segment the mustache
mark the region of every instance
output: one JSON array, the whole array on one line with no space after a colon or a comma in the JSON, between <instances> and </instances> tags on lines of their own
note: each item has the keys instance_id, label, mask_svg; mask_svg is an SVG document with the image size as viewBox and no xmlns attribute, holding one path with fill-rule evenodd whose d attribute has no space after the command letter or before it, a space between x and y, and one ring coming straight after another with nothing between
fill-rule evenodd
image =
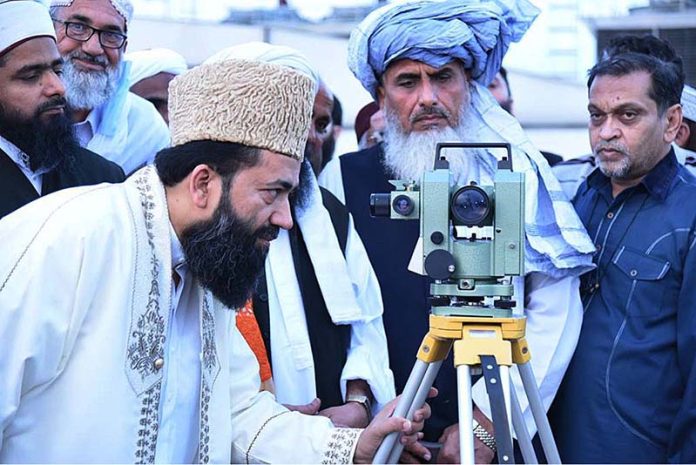
<instances>
[{"instance_id":1,"label":"mustache","mask_svg":"<svg viewBox=\"0 0 696 465\"><path fill-rule=\"evenodd\" d=\"M104 55L93 56L83 52L80 50L76 50L63 57L67 60L71 59L76 58L89 63L100 65L105 67L105 68L109 66L108 58Z\"/></svg>"},{"instance_id":2,"label":"mustache","mask_svg":"<svg viewBox=\"0 0 696 465\"><path fill-rule=\"evenodd\" d=\"M431 106L429 107L425 107L419 111L410 118L410 122L413 123L425 117L431 116L435 116L444 118L449 121L451 118L451 113L448 111L442 108Z\"/></svg>"},{"instance_id":3,"label":"mustache","mask_svg":"<svg viewBox=\"0 0 696 465\"><path fill-rule=\"evenodd\" d=\"M594 152L596 156L600 151L605 150L611 150L619 152L624 155L628 155L628 151L627 147L620 143L614 142L599 142L597 146L595 147Z\"/></svg>"},{"instance_id":4,"label":"mustache","mask_svg":"<svg viewBox=\"0 0 696 465\"><path fill-rule=\"evenodd\" d=\"M279 231L279 226L266 226L259 229L255 234L256 237L263 240L270 241L274 240L278 237Z\"/></svg>"},{"instance_id":5,"label":"mustache","mask_svg":"<svg viewBox=\"0 0 696 465\"><path fill-rule=\"evenodd\" d=\"M67 100L62 96L56 96L43 103L38 106L36 112L36 116L48 110L58 107L67 107Z\"/></svg>"}]
</instances>

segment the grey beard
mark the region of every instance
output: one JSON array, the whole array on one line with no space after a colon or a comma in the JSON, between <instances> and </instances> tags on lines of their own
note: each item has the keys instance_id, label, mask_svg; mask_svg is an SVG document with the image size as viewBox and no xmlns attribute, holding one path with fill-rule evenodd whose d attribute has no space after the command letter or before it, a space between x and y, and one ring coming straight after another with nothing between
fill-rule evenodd
<instances>
[{"instance_id":1,"label":"grey beard","mask_svg":"<svg viewBox=\"0 0 696 465\"><path fill-rule=\"evenodd\" d=\"M107 66L104 71L85 71L77 69L71 58L81 53L78 51L63 57L65 61L63 68L63 73L62 78L66 88L66 98L71 108L90 110L100 106L112 97L116 90L118 83L118 69L107 64ZM103 62L107 60L104 56L103 61L98 59L96 61Z\"/></svg>"},{"instance_id":2,"label":"grey beard","mask_svg":"<svg viewBox=\"0 0 696 465\"><path fill-rule=\"evenodd\" d=\"M385 115L387 122L384 138L384 164L386 169L398 179L414 181L420 181L425 172L433 170L437 143L444 142L481 142L474 135L474 123L468 112L468 107L460 109L460 123L454 128L448 126L441 129L405 133L397 116L393 110L386 108ZM445 149L440 153L445 156L449 162L454 181L458 183L468 182L468 176L477 156L482 155L483 150L473 149Z\"/></svg>"}]
</instances>

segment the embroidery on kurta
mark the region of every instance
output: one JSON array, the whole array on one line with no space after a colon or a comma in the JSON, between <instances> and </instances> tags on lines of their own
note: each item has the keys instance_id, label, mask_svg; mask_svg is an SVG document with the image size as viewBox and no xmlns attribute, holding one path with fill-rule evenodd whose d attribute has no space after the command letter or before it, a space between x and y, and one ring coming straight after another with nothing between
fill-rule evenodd
<instances>
[{"instance_id":1,"label":"embroidery on kurta","mask_svg":"<svg viewBox=\"0 0 696 465\"><path fill-rule=\"evenodd\" d=\"M137 463L153 463L155 458L159 421L159 405L162 383L162 365L154 363L159 359L163 360L166 327L167 319L161 312L161 296L160 282L162 278L162 264L157 253L156 238L157 218L156 211L158 207L152 187L148 181L149 176L157 176L150 168L144 170L134 180L139 196L146 232L149 255L144 261L149 266L150 282L146 297L141 304L136 296L134 299L135 327L131 329L127 348L128 372L132 382L136 381L136 391L142 400L135 458ZM132 373L137 373L135 381L132 377ZM136 263L140 263L140 259L136 256ZM139 272L136 267L136 280Z\"/></svg>"},{"instance_id":2,"label":"embroidery on kurta","mask_svg":"<svg viewBox=\"0 0 696 465\"><path fill-rule=\"evenodd\" d=\"M161 381L147 391L142 399L141 410L140 429L138 433L137 447L135 455L135 463L140 464L147 464L154 463L155 459L157 437L158 431L158 410L160 395Z\"/></svg>"},{"instance_id":3,"label":"embroidery on kurta","mask_svg":"<svg viewBox=\"0 0 696 465\"><path fill-rule=\"evenodd\" d=\"M363 430L350 428L335 428L331 431L329 440L321 462L323 464L349 464L353 462L353 455L355 446L359 436Z\"/></svg>"},{"instance_id":4,"label":"embroidery on kurta","mask_svg":"<svg viewBox=\"0 0 696 465\"><path fill-rule=\"evenodd\" d=\"M202 300L201 317L202 366L202 373L200 407L199 461L199 463L209 463L209 417L208 413L212 391L212 386L220 369L217 356L215 337L215 324L214 317L211 311L210 297L209 292L205 292Z\"/></svg>"},{"instance_id":5,"label":"embroidery on kurta","mask_svg":"<svg viewBox=\"0 0 696 465\"><path fill-rule=\"evenodd\" d=\"M144 175L134 180L138 190L145 223L148 243L150 250L151 279L146 308L144 312L138 316L135 329L131 334L131 341L128 347L128 358L130 362L130 368L140 373L142 380L156 373L155 360L163 357L163 348L165 340L165 319L160 312L160 297L159 278L161 265L156 253L155 245L153 239L153 223L155 203L151 189Z\"/></svg>"}]
</instances>

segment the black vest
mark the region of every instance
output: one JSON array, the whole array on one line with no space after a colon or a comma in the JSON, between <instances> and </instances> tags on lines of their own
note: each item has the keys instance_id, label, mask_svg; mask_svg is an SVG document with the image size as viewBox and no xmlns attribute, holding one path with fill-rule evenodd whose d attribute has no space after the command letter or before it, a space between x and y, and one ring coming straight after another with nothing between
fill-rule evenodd
<instances>
[{"instance_id":1,"label":"black vest","mask_svg":"<svg viewBox=\"0 0 696 465\"><path fill-rule=\"evenodd\" d=\"M303 303L314 364L317 396L322 402L322 409L344 404L340 388L341 374L347 358L347 353L350 345L351 325L337 325L333 323L326 307L305 242L298 227L294 226L289 232L292 255ZM328 210L341 250L345 253L349 224L348 213L344 205L329 192L321 188L324 207ZM270 327L266 279L264 274L259 280L253 299L253 308L266 348L270 363L271 357Z\"/></svg>"},{"instance_id":2,"label":"black vest","mask_svg":"<svg viewBox=\"0 0 696 465\"><path fill-rule=\"evenodd\" d=\"M60 165L53 170L44 174L42 178L42 196L70 187L98 184L102 182L118 183L125 179L122 169L117 165L86 149L80 148L75 155L75 160L69 168ZM36 190L15 162L6 154L0 150L0 218L5 216L40 197Z\"/></svg>"}]
</instances>

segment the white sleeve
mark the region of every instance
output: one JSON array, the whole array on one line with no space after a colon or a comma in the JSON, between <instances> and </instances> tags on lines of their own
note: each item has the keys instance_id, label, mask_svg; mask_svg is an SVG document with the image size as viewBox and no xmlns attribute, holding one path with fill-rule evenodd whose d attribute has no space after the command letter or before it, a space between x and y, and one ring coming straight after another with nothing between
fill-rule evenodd
<instances>
[{"instance_id":1,"label":"white sleeve","mask_svg":"<svg viewBox=\"0 0 696 465\"><path fill-rule=\"evenodd\" d=\"M259 392L259 375L258 364L249 346L235 327L231 330L230 355L230 387L232 438L232 463L352 463L358 437L363 430L359 429L335 428L327 417L319 416L311 416L289 411L275 400L272 394L266 391Z\"/></svg>"},{"instance_id":2,"label":"white sleeve","mask_svg":"<svg viewBox=\"0 0 696 465\"><path fill-rule=\"evenodd\" d=\"M94 275L86 275L82 270L87 260L84 237L71 236L63 221L45 221L45 209L39 210L30 205L0 221L0 242L3 248L0 257L0 451L5 436L24 395L36 388L54 380L66 364L92 296L97 294L100 270L96 267ZM109 247L104 244L96 244L97 263L107 263Z\"/></svg>"},{"instance_id":3,"label":"white sleeve","mask_svg":"<svg viewBox=\"0 0 696 465\"><path fill-rule=\"evenodd\" d=\"M345 195L343 185L340 157L337 157L330 161L322 171L318 178L319 185L330 191L335 196L343 203L345 204Z\"/></svg>"},{"instance_id":4,"label":"white sleeve","mask_svg":"<svg viewBox=\"0 0 696 465\"><path fill-rule=\"evenodd\" d=\"M531 364L544 405L547 410L553 400L576 347L582 323L583 312L579 291L579 277L554 278L540 273L530 273L525 280L525 314L527 318L526 335L531 354ZM520 378L516 368L511 371L516 390L528 429L532 435L537 431ZM484 381L481 379L473 386L472 395L474 402L488 418L492 418Z\"/></svg>"},{"instance_id":5,"label":"white sleeve","mask_svg":"<svg viewBox=\"0 0 696 465\"><path fill-rule=\"evenodd\" d=\"M383 308L380 287L364 246L355 230L351 215L345 256L347 267L353 286L357 302L362 311L363 319L352 324L351 342L346 362L341 377L341 389L345 399L347 381L353 379L362 379L368 383L376 401L372 413L378 412L389 401L395 397L394 377L389 367L387 342L382 319Z\"/></svg>"}]
</instances>

